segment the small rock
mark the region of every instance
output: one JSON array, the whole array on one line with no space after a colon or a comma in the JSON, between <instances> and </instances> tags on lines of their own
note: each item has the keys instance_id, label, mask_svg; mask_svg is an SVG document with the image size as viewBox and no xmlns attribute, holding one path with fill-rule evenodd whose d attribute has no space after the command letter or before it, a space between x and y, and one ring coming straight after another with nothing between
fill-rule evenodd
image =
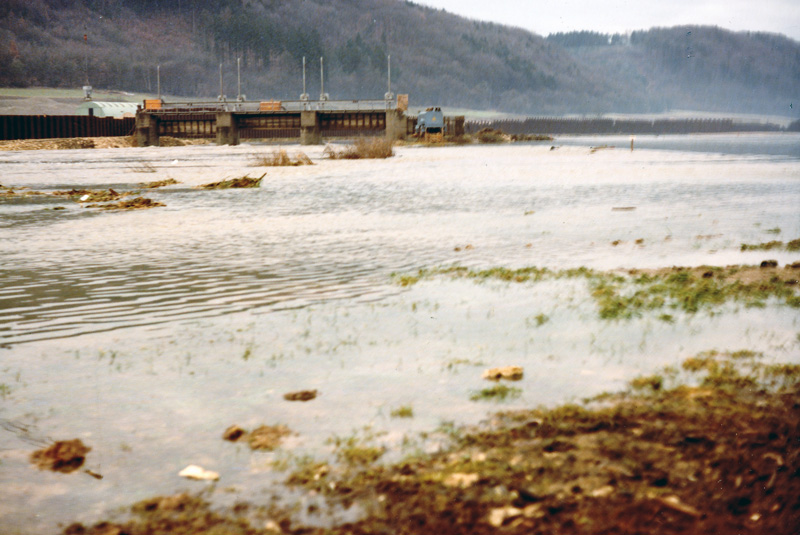
<instances>
[{"instance_id":1,"label":"small rock","mask_svg":"<svg viewBox=\"0 0 800 535\"><path fill-rule=\"evenodd\" d=\"M447 487L455 487L465 489L475 484L479 479L479 475L475 473L452 473L445 478L443 482Z\"/></svg>"},{"instance_id":2,"label":"small rock","mask_svg":"<svg viewBox=\"0 0 800 535\"><path fill-rule=\"evenodd\" d=\"M506 366L485 370L482 375L482 378L496 381L501 379L514 380L519 380L523 378L523 368L520 366Z\"/></svg>"},{"instance_id":3,"label":"small rock","mask_svg":"<svg viewBox=\"0 0 800 535\"><path fill-rule=\"evenodd\" d=\"M226 429L223 435L223 439L234 442L239 440L242 436L246 434L245 430L237 425L233 425Z\"/></svg>"},{"instance_id":4,"label":"small rock","mask_svg":"<svg viewBox=\"0 0 800 535\"><path fill-rule=\"evenodd\" d=\"M316 398L318 394L318 390L301 390L303 391L292 392L288 393L283 396L285 400L292 401L308 401Z\"/></svg>"},{"instance_id":5,"label":"small rock","mask_svg":"<svg viewBox=\"0 0 800 535\"><path fill-rule=\"evenodd\" d=\"M597 498L601 498L609 496L615 492L614 486L608 485L602 487L598 488L591 492L591 496Z\"/></svg>"},{"instance_id":6,"label":"small rock","mask_svg":"<svg viewBox=\"0 0 800 535\"><path fill-rule=\"evenodd\" d=\"M279 524L273 520L270 520L265 523L264 528L267 532L280 534L283 533L283 532Z\"/></svg>"},{"instance_id":7,"label":"small rock","mask_svg":"<svg viewBox=\"0 0 800 535\"><path fill-rule=\"evenodd\" d=\"M656 498L661 504L674 510L693 517L698 517L702 515L697 509L681 501L679 497L674 495L664 497Z\"/></svg>"},{"instance_id":8,"label":"small rock","mask_svg":"<svg viewBox=\"0 0 800 535\"><path fill-rule=\"evenodd\" d=\"M178 475L189 479L200 480L215 481L219 479L219 474L210 470L206 470L199 466L195 465L190 465L180 471Z\"/></svg>"},{"instance_id":9,"label":"small rock","mask_svg":"<svg viewBox=\"0 0 800 535\"><path fill-rule=\"evenodd\" d=\"M543 518L546 514L542 508L542 504L536 503L538 504L533 504L526 506L523 510L523 515L527 518Z\"/></svg>"},{"instance_id":10,"label":"small rock","mask_svg":"<svg viewBox=\"0 0 800 535\"><path fill-rule=\"evenodd\" d=\"M507 519L522 515L523 514L523 510L510 506L497 508L491 510L488 517L488 522L495 527L500 527Z\"/></svg>"}]
</instances>

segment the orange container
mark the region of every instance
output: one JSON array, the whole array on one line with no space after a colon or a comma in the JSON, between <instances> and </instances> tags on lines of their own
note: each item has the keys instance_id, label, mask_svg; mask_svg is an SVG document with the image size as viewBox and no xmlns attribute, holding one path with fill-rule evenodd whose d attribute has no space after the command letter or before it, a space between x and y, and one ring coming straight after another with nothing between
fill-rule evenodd
<instances>
[{"instance_id":1,"label":"orange container","mask_svg":"<svg viewBox=\"0 0 800 535\"><path fill-rule=\"evenodd\" d=\"M162 101L158 99L149 99L144 101L146 111L147 110L157 110L162 108Z\"/></svg>"},{"instance_id":2,"label":"orange container","mask_svg":"<svg viewBox=\"0 0 800 535\"><path fill-rule=\"evenodd\" d=\"M261 101L259 109L261 111L281 111L281 101Z\"/></svg>"}]
</instances>

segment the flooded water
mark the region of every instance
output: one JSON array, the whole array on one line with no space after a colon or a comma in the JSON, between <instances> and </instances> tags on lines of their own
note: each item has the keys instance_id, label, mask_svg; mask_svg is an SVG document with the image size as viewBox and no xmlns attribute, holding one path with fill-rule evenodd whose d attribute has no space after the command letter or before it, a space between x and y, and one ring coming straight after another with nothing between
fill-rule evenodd
<instances>
[{"instance_id":1,"label":"flooded water","mask_svg":"<svg viewBox=\"0 0 800 535\"><path fill-rule=\"evenodd\" d=\"M371 426L397 456L403 439L448 422L475 423L497 409L559 403L622 387L630 378L706 350L758 349L774 360L800 362L800 318L796 310L774 305L759 310L727 305L713 314L677 315L673 324L649 316L627 321L601 321L584 282L575 280L522 284L434 279L403 289L390 275L446 265L609 269L643 267L755 264L768 257L783 264L800 260L797 252L741 252L740 245L800 238L800 155L774 147L800 147L800 134L741 136L637 137L633 153L625 143L571 138L548 144L398 149L395 158L378 161L332 161L322 158L322 147L284 147L291 153L304 150L317 165L292 168L250 168L251 155L273 150L262 146L0 152L0 185L46 191L92 188L134 189L138 183L174 178L182 184L141 193L167 206L137 212L100 212L57 197L0 198L0 531L7 533L57 533L58 523L93 522L138 499L206 485L178 478L177 471L192 463L221 473L216 500L251 499L280 491L284 473L271 469L271 462L292 455L327 456L326 439ZM46 441L80 438L91 447L86 466L104 479L37 471L27 461L31 452ZM521 398L499 404L471 401L485 367L509 364L525 366ZM232 423L248 428L283 422L296 433L279 452L255 453L220 438ZM267 173L260 189L200 191L192 186L246 174L258 176ZM317 388L321 396L305 404L283 401L284 392ZM391 418L392 409L413 406L414 418ZM593 153L584 145L618 145Z\"/></svg>"}]
</instances>

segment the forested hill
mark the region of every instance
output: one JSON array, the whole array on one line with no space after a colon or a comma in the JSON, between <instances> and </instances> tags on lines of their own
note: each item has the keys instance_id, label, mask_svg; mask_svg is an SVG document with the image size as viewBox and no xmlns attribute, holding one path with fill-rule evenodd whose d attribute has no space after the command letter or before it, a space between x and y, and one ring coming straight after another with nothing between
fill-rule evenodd
<instances>
[{"instance_id":1,"label":"forested hill","mask_svg":"<svg viewBox=\"0 0 800 535\"><path fill-rule=\"evenodd\" d=\"M182 96L214 98L219 94L219 64L223 64L224 91L230 98L236 96L236 58L241 58L243 92L250 98L296 99L302 91L302 57L308 57L308 92L315 98L319 93L319 56L325 56L325 90L333 98L381 98L386 91L386 55L392 56L392 91L410 94L412 105L442 105L532 114L627 112L659 112L671 109L760 113L795 117L800 103L800 43L776 34L735 33L712 27L686 27L649 30L614 36L585 32L540 37L525 30L471 20L401 0L19 0L1 0L0 5L0 86L80 87L87 79L96 88L155 92L157 64L161 66L162 93Z\"/></svg>"}]
</instances>

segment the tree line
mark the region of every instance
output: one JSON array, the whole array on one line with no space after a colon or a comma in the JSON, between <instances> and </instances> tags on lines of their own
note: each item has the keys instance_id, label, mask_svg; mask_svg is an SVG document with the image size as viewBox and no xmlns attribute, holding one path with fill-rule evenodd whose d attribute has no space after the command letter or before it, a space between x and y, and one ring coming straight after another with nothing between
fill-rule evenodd
<instances>
[{"instance_id":1,"label":"tree line","mask_svg":"<svg viewBox=\"0 0 800 535\"><path fill-rule=\"evenodd\" d=\"M675 109L793 114L788 103L800 101L800 43L779 35L728 31L713 27L687 26L614 34L585 31L553 34L545 38L517 28L461 18L439 10L399 0L306 0L292 3L278 0L1 0L0 5L0 86L80 87L87 80L97 88L152 92L156 89L155 67L160 64L162 92L178 96L214 98L219 92L219 65L223 64L223 92L234 93L237 59L241 59L243 88L249 97L286 99L297 98L302 90L302 57L308 58L308 92L319 86L318 57L325 57L325 89L334 98L380 98L387 89L387 55L392 55L392 90L411 94L412 104L466 107L530 114L626 112L656 112Z\"/></svg>"}]
</instances>

